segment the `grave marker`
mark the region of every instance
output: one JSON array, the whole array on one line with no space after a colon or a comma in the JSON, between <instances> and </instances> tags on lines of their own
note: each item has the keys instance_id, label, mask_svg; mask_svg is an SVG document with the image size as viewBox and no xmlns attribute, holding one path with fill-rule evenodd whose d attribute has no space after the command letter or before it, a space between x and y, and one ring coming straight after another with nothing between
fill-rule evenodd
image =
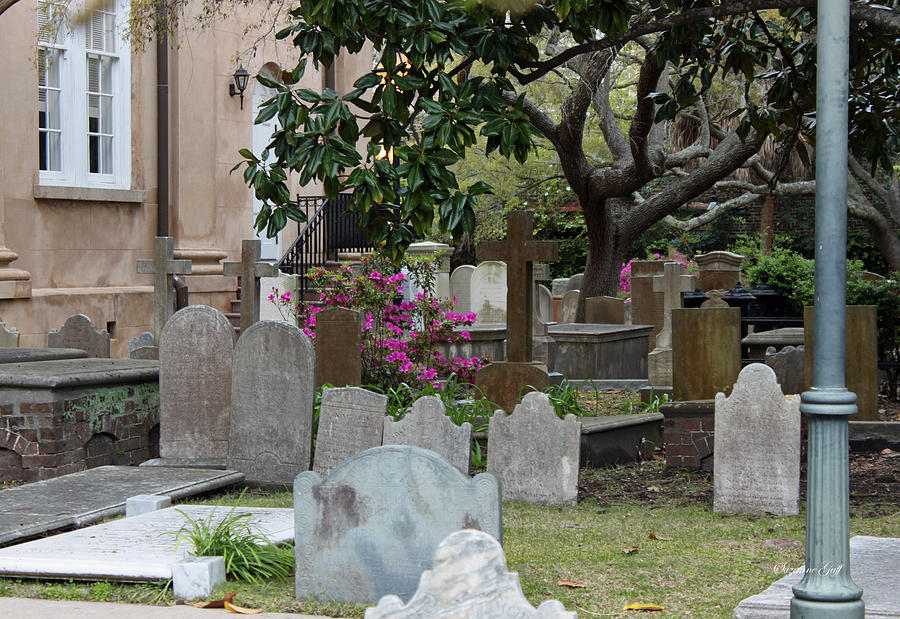
<instances>
[{"instance_id":1,"label":"grave marker","mask_svg":"<svg viewBox=\"0 0 900 619\"><path fill-rule=\"evenodd\" d=\"M483 261L473 270L470 282L471 300L471 311L475 311L479 323L507 323L507 266L499 261Z\"/></svg>"},{"instance_id":2,"label":"grave marker","mask_svg":"<svg viewBox=\"0 0 900 619\"><path fill-rule=\"evenodd\" d=\"M361 359L361 330L362 318L359 312L345 308L331 307L315 314L316 322L316 371L315 384L316 388L328 383L336 387L359 386L362 380Z\"/></svg>"},{"instance_id":3,"label":"grave marker","mask_svg":"<svg viewBox=\"0 0 900 619\"><path fill-rule=\"evenodd\" d=\"M140 335L130 339L127 344L127 351L130 355L135 349L146 347L155 346L155 339L152 333L148 332L142 332Z\"/></svg>"},{"instance_id":4,"label":"grave marker","mask_svg":"<svg viewBox=\"0 0 900 619\"><path fill-rule=\"evenodd\" d=\"M694 260L700 268L699 280L698 284L701 291L706 292L714 289L729 290L740 282L741 267L745 256L725 251L714 251L704 254L697 255Z\"/></svg>"},{"instance_id":5,"label":"grave marker","mask_svg":"<svg viewBox=\"0 0 900 619\"><path fill-rule=\"evenodd\" d=\"M387 408L387 397L358 387L345 387L323 390L322 396L313 470L323 475L345 460L363 451L381 445L383 433L383 421Z\"/></svg>"},{"instance_id":6,"label":"grave marker","mask_svg":"<svg viewBox=\"0 0 900 619\"><path fill-rule=\"evenodd\" d=\"M663 292L663 326L656 338L656 348L672 348L672 310L682 308L682 293L693 291L694 287L694 276L684 274L682 264L675 262L665 262L663 274L653 277L653 284L654 292Z\"/></svg>"},{"instance_id":7,"label":"grave marker","mask_svg":"<svg viewBox=\"0 0 900 619\"><path fill-rule=\"evenodd\" d=\"M541 504L576 504L580 451L581 425L571 413L563 420L559 419L547 395L540 392L527 393L509 416L496 412L489 421L487 470L499 478L504 500L521 500Z\"/></svg>"},{"instance_id":8,"label":"grave marker","mask_svg":"<svg viewBox=\"0 0 900 619\"><path fill-rule=\"evenodd\" d=\"M785 398L776 380L775 372L766 365L755 363L747 366L740 373L730 396L718 392L715 401L714 512L788 515L799 514L800 454L800 398L796 396Z\"/></svg>"},{"instance_id":9,"label":"grave marker","mask_svg":"<svg viewBox=\"0 0 900 619\"><path fill-rule=\"evenodd\" d=\"M239 276L241 280L241 305L240 328L242 333L259 320L260 312L260 288L259 279L265 277L274 277L279 273L276 265L260 260L261 250L261 239L242 239L241 262L224 261L223 271L225 276Z\"/></svg>"},{"instance_id":10,"label":"grave marker","mask_svg":"<svg viewBox=\"0 0 900 619\"><path fill-rule=\"evenodd\" d=\"M494 475L483 473L471 480L434 452L416 447L391 445L373 448L350 458L334 468L324 479L316 472L302 472L295 480L294 493L296 577L295 590L297 598L315 596L340 602L373 603L385 595L394 594L408 601L413 594L423 572L431 568L435 549L448 534L463 528L478 529L499 539L502 535L499 487Z\"/></svg>"},{"instance_id":11,"label":"grave marker","mask_svg":"<svg viewBox=\"0 0 900 619\"><path fill-rule=\"evenodd\" d=\"M68 317L61 328L52 330L48 335L48 348L72 348L84 350L88 353L88 357L99 358L110 358L110 336L106 330L100 331L95 327L90 318L83 314L77 314Z\"/></svg>"},{"instance_id":12,"label":"grave marker","mask_svg":"<svg viewBox=\"0 0 900 619\"><path fill-rule=\"evenodd\" d=\"M539 319L545 322L553 322L553 312L552 295L549 289L542 284L535 284L535 291L534 300L535 304L534 311L534 318Z\"/></svg>"},{"instance_id":13,"label":"grave marker","mask_svg":"<svg viewBox=\"0 0 900 619\"><path fill-rule=\"evenodd\" d=\"M10 328L0 319L0 347L18 347L19 343L20 333L14 328Z\"/></svg>"},{"instance_id":14,"label":"grave marker","mask_svg":"<svg viewBox=\"0 0 900 619\"><path fill-rule=\"evenodd\" d=\"M784 394L800 394L804 389L805 367L805 349L803 345L796 347L790 345L778 350L772 346L768 347L765 354L765 363L774 370L777 380Z\"/></svg>"},{"instance_id":15,"label":"grave marker","mask_svg":"<svg viewBox=\"0 0 900 619\"><path fill-rule=\"evenodd\" d=\"M580 290L571 290L566 292L565 292L562 298L562 311L561 324L570 324L575 323L576 319L578 303L580 295Z\"/></svg>"},{"instance_id":16,"label":"grave marker","mask_svg":"<svg viewBox=\"0 0 900 619\"><path fill-rule=\"evenodd\" d=\"M632 264L631 292L632 296L632 325L653 325L654 329L649 339L649 350L653 350L656 346L656 337L662 328L663 324L663 294L654 291L653 278L664 273L664 263L660 261L640 261L634 260Z\"/></svg>"},{"instance_id":17,"label":"grave marker","mask_svg":"<svg viewBox=\"0 0 900 619\"><path fill-rule=\"evenodd\" d=\"M165 324L175 311L176 303L176 294L173 275L191 274L191 260L174 260L174 239L170 237L156 237L154 245L154 259L137 259L137 274L154 274L154 334L160 335Z\"/></svg>"},{"instance_id":18,"label":"grave marker","mask_svg":"<svg viewBox=\"0 0 900 619\"><path fill-rule=\"evenodd\" d=\"M625 324L625 300L616 297L600 296L585 299L585 322L599 324Z\"/></svg>"},{"instance_id":19,"label":"grave marker","mask_svg":"<svg viewBox=\"0 0 900 619\"><path fill-rule=\"evenodd\" d=\"M454 270L450 276L450 282L451 298L456 298L455 312L463 314L474 311L472 305L472 297L471 280L476 268L474 265L461 265Z\"/></svg>"},{"instance_id":20,"label":"grave marker","mask_svg":"<svg viewBox=\"0 0 900 619\"><path fill-rule=\"evenodd\" d=\"M231 393L231 407L228 449L228 468L244 473L248 481L262 483L291 483L298 473L309 469L312 452L312 437L315 364L315 354L309 338L297 327L281 321L262 321L250 326L237 341L234 352Z\"/></svg>"},{"instance_id":21,"label":"grave marker","mask_svg":"<svg viewBox=\"0 0 900 619\"><path fill-rule=\"evenodd\" d=\"M431 396L422 396L414 402L409 413L401 420L395 422L391 416L384 417L383 445L412 445L433 451L444 458L464 474L468 474L470 461L472 426L468 421L458 426L447 416L444 405L439 398Z\"/></svg>"},{"instance_id":22,"label":"grave marker","mask_svg":"<svg viewBox=\"0 0 900 619\"><path fill-rule=\"evenodd\" d=\"M684 401L712 399L717 392L726 390L733 385L741 368L740 341L740 308L720 308L704 309L673 309L672 365L673 369L673 396L676 401Z\"/></svg>"}]
</instances>

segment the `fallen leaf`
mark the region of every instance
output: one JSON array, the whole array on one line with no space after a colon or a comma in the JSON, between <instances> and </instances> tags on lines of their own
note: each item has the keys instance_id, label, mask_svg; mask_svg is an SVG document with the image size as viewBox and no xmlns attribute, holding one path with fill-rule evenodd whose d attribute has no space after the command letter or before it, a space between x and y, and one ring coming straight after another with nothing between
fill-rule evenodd
<instances>
[{"instance_id":1,"label":"fallen leaf","mask_svg":"<svg viewBox=\"0 0 900 619\"><path fill-rule=\"evenodd\" d=\"M622 549L623 554L632 554L638 551L640 547L636 546L632 546L634 547L627 547Z\"/></svg>"},{"instance_id":2,"label":"fallen leaf","mask_svg":"<svg viewBox=\"0 0 900 619\"><path fill-rule=\"evenodd\" d=\"M248 615L253 614L258 614L262 612L262 609L248 608L239 606L232 604L228 601L225 601L224 606L229 611L239 614L244 614Z\"/></svg>"},{"instance_id":3,"label":"fallen leaf","mask_svg":"<svg viewBox=\"0 0 900 619\"><path fill-rule=\"evenodd\" d=\"M230 603L237 593L231 592L224 595L222 599L203 602L197 602L192 604L194 607L203 609L212 608L224 608L226 603Z\"/></svg>"},{"instance_id":4,"label":"fallen leaf","mask_svg":"<svg viewBox=\"0 0 900 619\"><path fill-rule=\"evenodd\" d=\"M637 604L630 604L624 607L624 610L630 610L649 611L651 612L664 610L664 607L659 605L651 604L635 603Z\"/></svg>"},{"instance_id":5,"label":"fallen leaf","mask_svg":"<svg viewBox=\"0 0 900 619\"><path fill-rule=\"evenodd\" d=\"M571 588L585 588L586 584L573 582L569 580L559 580L557 584L560 586L563 586Z\"/></svg>"},{"instance_id":6,"label":"fallen leaf","mask_svg":"<svg viewBox=\"0 0 900 619\"><path fill-rule=\"evenodd\" d=\"M651 532L648 537L649 539L653 539L663 541L670 541L673 539L669 537L667 537L657 536L655 533Z\"/></svg>"}]
</instances>

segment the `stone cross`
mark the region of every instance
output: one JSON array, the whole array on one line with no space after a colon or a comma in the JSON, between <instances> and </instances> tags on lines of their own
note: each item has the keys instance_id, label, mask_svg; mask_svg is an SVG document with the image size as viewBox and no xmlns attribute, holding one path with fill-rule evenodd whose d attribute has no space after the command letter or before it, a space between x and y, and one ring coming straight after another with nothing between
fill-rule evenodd
<instances>
[{"instance_id":1,"label":"stone cross","mask_svg":"<svg viewBox=\"0 0 900 619\"><path fill-rule=\"evenodd\" d=\"M176 301L176 293L173 280L173 275L180 274L190 274L192 269L191 260L174 260L174 237L156 237L154 247L154 259L137 259L137 274L154 274L154 334L157 340L160 336L164 325L174 312Z\"/></svg>"},{"instance_id":2,"label":"stone cross","mask_svg":"<svg viewBox=\"0 0 900 619\"><path fill-rule=\"evenodd\" d=\"M534 285L533 280L533 263L537 261L556 261L558 254L558 244L554 241L537 241L533 239L532 213L526 211L514 211L509 214L506 240L480 243L477 249L479 260L503 260L507 266L507 343L506 360L512 362L532 362L532 330Z\"/></svg>"},{"instance_id":3,"label":"stone cross","mask_svg":"<svg viewBox=\"0 0 900 619\"><path fill-rule=\"evenodd\" d=\"M694 276L683 274L682 265L677 262L665 262L663 275L653 276L653 292L664 292L664 316L663 327L656 339L656 348L671 348L672 324L672 310L682 306L681 293L694 290Z\"/></svg>"},{"instance_id":4,"label":"stone cross","mask_svg":"<svg viewBox=\"0 0 900 619\"><path fill-rule=\"evenodd\" d=\"M275 277L278 273L277 266L260 260L261 250L261 241L257 239L244 239L242 243L241 262L224 261L224 275L229 276L241 276L241 306L240 327L242 333L259 320L260 312L260 291L259 278L264 277Z\"/></svg>"}]
</instances>

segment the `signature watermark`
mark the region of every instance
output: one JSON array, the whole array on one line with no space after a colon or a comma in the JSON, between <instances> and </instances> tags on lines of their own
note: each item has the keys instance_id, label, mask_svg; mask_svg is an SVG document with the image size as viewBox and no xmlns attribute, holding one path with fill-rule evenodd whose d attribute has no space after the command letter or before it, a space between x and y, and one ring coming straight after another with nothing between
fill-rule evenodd
<instances>
[{"instance_id":1,"label":"signature watermark","mask_svg":"<svg viewBox=\"0 0 900 619\"><path fill-rule=\"evenodd\" d=\"M793 569L784 563L775 564L773 571L777 574L790 574L794 573L805 574L818 574L828 576L833 576L839 574L843 568L843 564L835 564L831 562L827 562L818 567L801 566Z\"/></svg>"}]
</instances>

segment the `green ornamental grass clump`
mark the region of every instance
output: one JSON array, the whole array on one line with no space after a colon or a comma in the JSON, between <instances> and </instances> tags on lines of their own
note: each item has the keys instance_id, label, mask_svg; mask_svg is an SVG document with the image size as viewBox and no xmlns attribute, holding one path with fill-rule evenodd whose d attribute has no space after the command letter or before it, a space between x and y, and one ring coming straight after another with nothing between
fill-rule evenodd
<instances>
[{"instance_id":1,"label":"green ornamental grass clump","mask_svg":"<svg viewBox=\"0 0 900 619\"><path fill-rule=\"evenodd\" d=\"M250 582L258 585L267 580L287 578L293 571L294 563L294 551L292 545L279 546L271 544L264 534L251 524L252 513L235 514L233 508L224 519L218 520L214 512L204 519L193 519L179 510L188 522L178 531L173 534L179 542L188 541L194 546L193 556L224 556L226 574L231 578Z\"/></svg>"}]
</instances>

